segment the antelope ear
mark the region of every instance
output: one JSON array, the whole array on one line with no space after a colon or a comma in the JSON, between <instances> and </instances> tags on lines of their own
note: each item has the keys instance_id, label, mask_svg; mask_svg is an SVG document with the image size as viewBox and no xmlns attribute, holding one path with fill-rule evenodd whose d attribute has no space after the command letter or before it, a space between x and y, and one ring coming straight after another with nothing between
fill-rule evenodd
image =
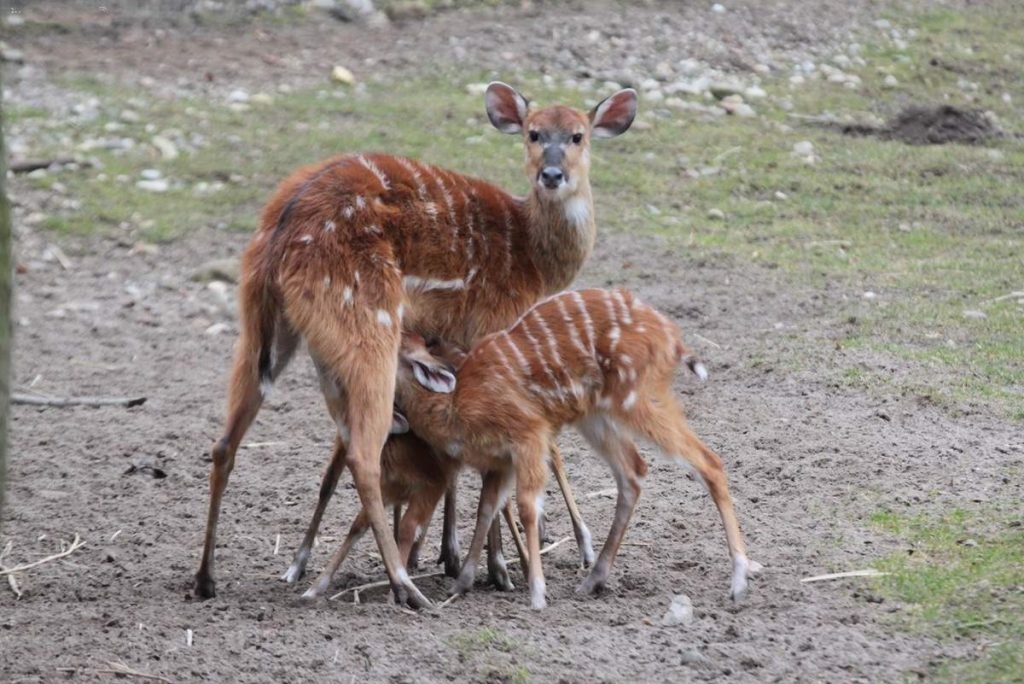
<instances>
[{"instance_id":1,"label":"antelope ear","mask_svg":"<svg viewBox=\"0 0 1024 684\"><path fill-rule=\"evenodd\" d=\"M428 364L421 361L414 361L412 365L414 377L419 384L428 390L437 393L452 393L456 385L456 378L447 365L442 362L435 364Z\"/></svg>"},{"instance_id":2,"label":"antelope ear","mask_svg":"<svg viewBox=\"0 0 1024 684\"><path fill-rule=\"evenodd\" d=\"M485 96L485 107L490 121L499 131L509 134L514 134L522 132L528 108L528 100L510 86L504 83L496 81L488 85Z\"/></svg>"},{"instance_id":3,"label":"antelope ear","mask_svg":"<svg viewBox=\"0 0 1024 684\"><path fill-rule=\"evenodd\" d=\"M637 94L635 90L628 88L619 91L599 103L590 113L592 135L597 138L610 138L618 136L628 130L634 119L637 109Z\"/></svg>"},{"instance_id":4,"label":"antelope ear","mask_svg":"<svg viewBox=\"0 0 1024 684\"><path fill-rule=\"evenodd\" d=\"M393 408L392 423L388 434L404 434L410 431L410 427L407 419L397 408Z\"/></svg>"}]
</instances>

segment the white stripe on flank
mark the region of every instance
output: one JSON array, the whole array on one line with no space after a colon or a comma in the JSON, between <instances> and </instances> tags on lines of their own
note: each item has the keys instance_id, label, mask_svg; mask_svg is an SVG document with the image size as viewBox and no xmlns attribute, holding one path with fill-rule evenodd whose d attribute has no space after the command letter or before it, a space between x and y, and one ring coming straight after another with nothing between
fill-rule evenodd
<instances>
[{"instance_id":1,"label":"white stripe on flank","mask_svg":"<svg viewBox=\"0 0 1024 684\"><path fill-rule=\"evenodd\" d=\"M595 341L595 336L593 322L583 298L578 291L573 291L571 295L579 310L580 314L580 318L583 322L586 335L586 342L591 357L596 356Z\"/></svg>"},{"instance_id":2,"label":"white stripe on flank","mask_svg":"<svg viewBox=\"0 0 1024 684\"><path fill-rule=\"evenodd\" d=\"M473 216L473 212L469 197L461 186L459 192L464 204L465 210L466 236L466 259L472 262L474 254L473 238L474 234Z\"/></svg>"},{"instance_id":3,"label":"white stripe on flank","mask_svg":"<svg viewBox=\"0 0 1024 684\"><path fill-rule=\"evenodd\" d=\"M612 291L612 295L616 302L621 307L622 319L624 326L632 326L632 318L629 309L621 290L616 289Z\"/></svg>"},{"instance_id":4,"label":"white stripe on flank","mask_svg":"<svg viewBox=\"0 0 1024 684\"><path fill-rule=\"evenodd\" d=\"M448 212L448 221L450 222L453 232L453 238L457 240L458 236L458 221L455 212L453 198L448 188L445 184L439 172L432 171L431 175L441 192Z\"/></svg>"},{"instance_id":5,"label":"white stripe on flank","mask_svg":"<svg viewBox=\"0 0 1024 684\"><path fill-rule=\"evenodd\" d=\"M614 354L620 338L620 330L618 320L618 315L611 295L607 291L603 291L602 296L608 314L611 327L608 334L610 342L609 351Z\"/></svg>"},{"instance_id":6,"label":"white stripe on flank","mask_svg":"<svg viewBox=\"0 0 1024 684\"><path fill-rule=\"evenodd\" d=\"M324 230L327 232L333 232L336 228L336 223L332 220L327 220L324 224Z\"/></svg>"},{"instance_id":7,"label":"white stripe on flank","mask_svg":"<svg viewBox=\"0 0 1024 684\"><path fill-rule=\"evenodd\" d=\"M403 286L408 291L449 290L457 290L464 289L466 285L465 281L461 278L449 280L445 280L430 278L423 278L413 275L408 275L403 277Z\"/></svg>"},{"instance_id":8,"label":"white stripe on flank","mask_svg":"<svg viewBox=\"0 0 1024 684\"><path fill-rule=\"evenodd\" d=\"M512 351L523 372L523 375L528 378L532 375L532 369L527 359L518 346L508 333L507 331L501 333L498 337L506 341L509 347Z\"/></svg>"},{"instance_id":9,"label":"white stripe on flank","mask_svg":"<svg viewBox=\"0 0 1024 684\"><path fill-rule=\"evenodd\" d=\"M512 239L514 230L513 225L512 215L507 202L502 201L502 208L504 217L505 237L505 259L504 270L506 283L509 281L512 268Z\"/></svg>"},{"instance_id":10,"label":"white stripe on flank","mask_svg":"<svg viewBox=\"0 0 1024 684\"><path fill-rule=\"evenodd\" d=\"M571 317L565 305L565 296L560 296L556 298L556 304L562 316L564 324L569 331L570 339L584 357L589 358L589 353L586 348L581 339L576 325L576 321Z\"/></svg>"},{"instance_id":11,"label":"white stripe on flank","mask_svg":"<svg viewBox=\"0 0 1024 684\"><path fill-rule=\"evenodd\" d=\"M637 399L637 395L635 391L630 391L625 398L622 403L622 409L628 410L632 408L635 404Z\"/></svg>"},{"instance_id":12,"label":"white stripe on flank","mask_svg":"<svg viewBox=\"0 0 1024 684\"><path fill-rule=\"evenodd\" d=\"M496 340L492 339L490 342L490 346L493 350L496 357L497 356L500 362L500 367L506 371L509 377L515 377L514 370L510 360Z\"/></svg>"},{"instance_id":13,"label":"white stripe on flank","mask_svg":"<svg viewBox=\"0 0 1024 684\"><path fill-rule=\"evenodd\" d=\"M532 333L529 326L529 320L534 312L534 310L517 325L522 331L530 343L534 353L539 360L545 373L551 380L556 392L561 392L562 388L558 378L553 371L547 360L538 340Z\"/></svg>"},{"instance_id":14,"label":"white stripe on flank","mask_svg":"<svg viewBox=\"0 0 1024 684\"><path fill-rule=\"evenodd\" d=\"M386 176L374 162L363 155L358 155L357 159L367 169L376 176L385 191L389 190L391 186Z\"/></svg>"},{"instance_id":15,"label":"white stripe on flank","mask_svg":"<svg viewBox=\"0 0 1024 684\"><path fill-rule=\"evenodd\" d=\"M538 307L534 307L532 311L531 316L536 319L541 330L547 339L548 347L551 351L553 365L560 375L566 375L565 379L570 383L572 382L571 376L566 368L563 360L559 352L557 341L546 321L540 312ZM558 383L561 389L561 378Z\"/></svg>"}]
</instances>

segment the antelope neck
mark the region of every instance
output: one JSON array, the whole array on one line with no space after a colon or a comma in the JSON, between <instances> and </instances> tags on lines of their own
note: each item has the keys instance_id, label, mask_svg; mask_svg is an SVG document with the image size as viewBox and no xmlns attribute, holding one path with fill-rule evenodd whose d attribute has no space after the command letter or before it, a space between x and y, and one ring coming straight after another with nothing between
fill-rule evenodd
<instances>
[{"instance_id":1,"label":"antelope neck","mask_svg":"<svg viewBox=\"0 0 1024 684\"><path fill-rule=\"evenodd\" d=\"M592 251L596 235L593 203L589 183L583 181L573 193L567 197L548 200L540 198L535 189L524 201L528 219L532 255L544 280L546 293L560 292L573 281Z\"/></svg>"}]
</instances>

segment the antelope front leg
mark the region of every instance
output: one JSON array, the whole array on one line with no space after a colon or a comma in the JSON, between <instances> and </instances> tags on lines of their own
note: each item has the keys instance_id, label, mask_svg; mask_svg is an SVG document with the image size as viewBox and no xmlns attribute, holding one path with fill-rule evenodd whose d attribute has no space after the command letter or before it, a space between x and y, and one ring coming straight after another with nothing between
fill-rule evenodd
<instances>
[{"instance_id":1,"label":"antelope front leg","mask_svg":"<svg viewBox=\"0 0 1024 684\"><path fill-rule=\"evenodd\" d=\"M531 602L531 607L536 610L544 609L547 604L545 596L545 584L540 553L540 540L538 522L539 502L543 489L520 485L517 494L517 503L521 519L526 535L526 543L529 555L528 571Z\"/></svg>"},{"instance_id":2,"label":"antelope front leg","mask_svg":"<svg viewBox=\"0 0 1024 684\"><path fill-rule=\"evenodd\" d=\"M492 471L483 475L483 481L478 508L477 519L473 537L470 548L451 594L463 594L470 590L475 579L476 568L492 522L498 510L507 496L512 476L510 472Z\"/></svg>"},{"instance_id":3,"label":"antelope front leg","mask_svg":"<svg viewBox=\"0 0 1024 684\"><path fill-rule=\"evenodd\" d=\"M364 511L360 510L341 546L333 554L327 566L311 587L303 594L303 598L315 598L326 593L329 588L335 574L355 543L362 537L368 527L367 518Z\"/></svg>"},{"instance_id":4,"label":"antelope front leg","mask_svg":"<svg viewBox=\"0 0 1024 684\"><path fill-rule=\"evenodd\" d=\"M502 591L513 591L514 587L509 575L506 562L503 555L500 520L495 516L488 533L487 548L487 564L489 581L497 588ZM502 509L507 511L507 505Z\"/></svg>"},{"instance_id":5,"label":"antelope front leg","mask_svg":"<svg viewBox=\"0 0 1024 684\"><path fill-rule=\"evenodd\" d=\"M553 444L550 449L550 466L555 476L566 503L573 527L574 535L576 539L582 566L589 567L593 564L595 555L593 550L591 535L583 520L576 503L564 469L564 463L559 450L557 446Z\"/></svg>"},{"instance_id":6,"label":"antelope front leg","mask_svg":"<svg viewBox=\"0 0 1024 684\"><path fill-rule=\"evenodd\" d=\"M446 575L453 578L458 578L460 570L460 558L461 552L458 537L456 523L457 512L456 508L457 498L456 492L457 484L454 480L445 494L444 502L441 551L437 563L444 563L444 570Z\"/></svg>"},{"instance_id":7,"label":"antelope front leg","mask_svg":"<svg viewBox=\"0 0 1024 684\"><path fill-rule=\"evenodd\" d=\"M312 547L326 508L336 488L338 480L345 467L346 448L340 438L336 438L334 451L331 461L324 473L321 484L317 506L301 543L287 571L280 578L292 585L304 576L307 563L310 556Z\"/></svg>"}]
</instances>

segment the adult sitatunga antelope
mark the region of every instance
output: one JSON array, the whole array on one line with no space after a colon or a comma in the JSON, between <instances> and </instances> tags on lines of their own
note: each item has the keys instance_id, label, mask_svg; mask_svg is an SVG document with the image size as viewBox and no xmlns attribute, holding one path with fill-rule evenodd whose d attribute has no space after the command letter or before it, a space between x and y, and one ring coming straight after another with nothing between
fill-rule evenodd
<instances>
[{"instance_id":1,"label":"adult sitatunga antelope","mask_svg":"<svg viewBox=\"0 0 1024 684\"><path fill-rule=\"evenodd\" d=\"M225 433L212 449L209 509L202 560L195 579L198 596L214 596L213 557L220 504L240 442L273 383L304 339L318 371L328 410L339 430L336 450L325 475L313 529L344 465L348 467L397 599L419 606L430 605L411 581L387 525L380 489L381 450L391 426L395 381L402 328L468 345L486 333L505 328L540 298L568 286L592 251L596 230L589 176L590 138L610 138L628 130L636 112L636 93L629 89L616 92L587 113L563 106L531 108L527 100L506 84L491 83L484 98L489 119L503 133L522 134L530 193L522 199L485 182L412 160L377 154L339 156L299 170L283 182L264 210L259 230L243 253L239 297L240 333L230 378ZM297 580L306 562L301 550L286 577Z\"/></svg>"},{"instance_id":2,"label":"adult sitatunga antelope","mask_svg":"<svg viewBox=\"0 0 1024 684\"><path fill-rule=\"evenodd\" d=\"M436 356L416 334L403 335L396 398L413 431L436 448L482 472L484 478L473 541L453 591L460 594L471 587L486 532L515 484L516 501L526 536L531 603L536 610L546 606L538 526L546 473L544 457L561 428L572 423L612 469L619 495L613 522L600 556L578 591L591 592L604 586L640 492L640 480L646 473L646 465L636 454L633 436L649 439L668 457L691 465L703 479L722 517L733 567L731 594L737 601L746 591L749 566L721 459L692 432L672 388L674 373L683 360L702 380L707 376L703 366L686 351L676 325L625 290L589 290L557 294L536 305L508 330L485 337L466 354L443 349Z\"/></svg>"}]
</instances>

